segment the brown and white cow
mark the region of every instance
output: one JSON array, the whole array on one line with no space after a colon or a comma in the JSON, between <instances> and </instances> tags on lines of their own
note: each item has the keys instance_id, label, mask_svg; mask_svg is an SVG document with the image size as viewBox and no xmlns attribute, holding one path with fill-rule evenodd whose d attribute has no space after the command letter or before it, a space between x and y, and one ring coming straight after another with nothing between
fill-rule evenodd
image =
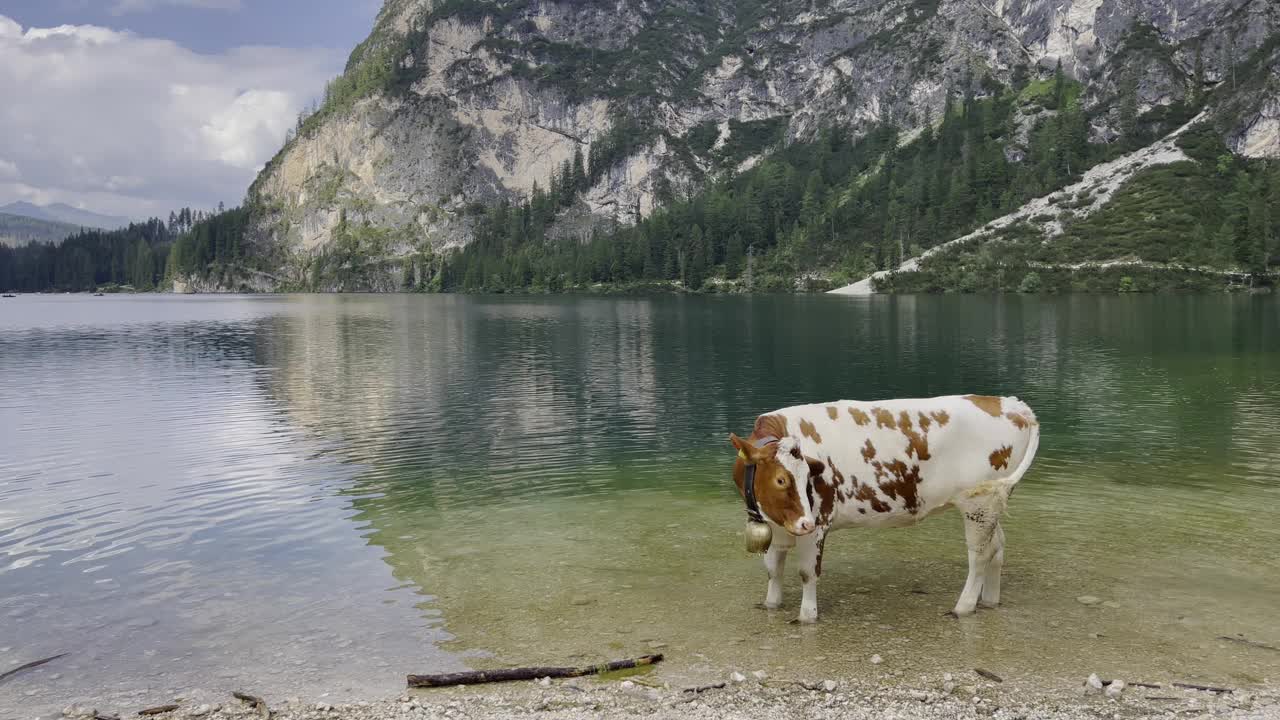
<instances>
[{"instance_id":1,"label":"brown and white cow","mask_svg":"<svg viewBox=\"0 0 1280 720\"><path fill-rule=\"evenodd\" d=\"M1016 398L968 395L872 402L843 401L786 408L759 416L748 440L729 435L739 453L733 477L751 512L752 499L774 532L764 561L769 577L765 606L774 610L781 605L783 567L789 552L795 552L803 587L799 621L814 622L817 618L816 582L821 572L824 539L830 531L847 527L905 527L953 506L963 511L969 564L968 578L953 612L959 616L973 613L979 601L990 608L999 604L1004 541L1000 520L1013 487L1030 468L1038 445L1039 425L1031 408ZM745 478L752 477L754 494L745 493Z\"/></svg>"}]
</instances>

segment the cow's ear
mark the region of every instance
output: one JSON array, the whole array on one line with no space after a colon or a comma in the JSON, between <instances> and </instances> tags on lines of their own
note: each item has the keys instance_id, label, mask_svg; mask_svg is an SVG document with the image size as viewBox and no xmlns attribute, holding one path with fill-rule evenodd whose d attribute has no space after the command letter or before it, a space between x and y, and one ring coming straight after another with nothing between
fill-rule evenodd
<instances>
[{"instance_id":1,"label":"cow's ear","mask_svg":"<svg viewBox=\"0 0 1280 720\"><path fill-rule=\"evenodd\" d=\"M825 465L822 461L807 457L804 457L809 468L809 473L811 477L816 476L821 476L825 470Z\"/></svg>"},{"instance_id":2,"label":"cow's ear","mask_svg":"<svg viewBox=\"0 0 1280 720\"><path fill-rule=\"evenodd\" d=\"M768 458L769 450L765 448L759 448L748 441L742 439L735 434L731 433L729 437L731 443L738 451L739 457L749 464L756 464Z\"/></svg>"}]
</instances>

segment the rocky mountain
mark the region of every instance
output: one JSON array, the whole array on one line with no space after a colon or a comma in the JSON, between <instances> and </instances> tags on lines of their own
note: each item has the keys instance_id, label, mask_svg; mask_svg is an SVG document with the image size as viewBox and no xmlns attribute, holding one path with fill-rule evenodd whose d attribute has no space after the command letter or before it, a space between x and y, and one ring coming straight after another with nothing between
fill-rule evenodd
<instances>
[{"instance_id":1,"label":"rocky mountain","mask_svg":"<svg viewBox=\"0 0 1280 720\"><path fill-rule=\"evenodd\" d=\"M74 226L78 228L87 228L111 230L125 227L131 222L128 218L106 215L73 207L62 203L55 203L47 205L40 205L19 201L0 207L0 213L3 213Z\"/></svg>"},{"instance_id":2,"label":"rocky mountain","mask_svg":"<svg viewBox=\"0 0 1280 720\"><path fill-rule=\"evenodd\" d=\"M1056 79L1059 100L1065 83L1090 145L1076 165L1109 160L1108 147L1118 142L1155 142L1201 112L1235 155L1280 159L1280 4L1267 0L387 0L370 37L356 49L317 113L299 119L297 132L262 172L247 196L253 218L245 247L286 287L391 289L422 285L424 276L443 271L442 254L485 235L486 207L536 205L543 192L558 197L537 235L545 242L624 227L754 167L778 152L836 133L852 141L891 127L899 147L935 130L953 108L1000 97L1001 130L986 133L1012 169L1031 161L1036 130L1066 109L1038 99ZM859 254L862 270L888 268L909 257L909 244L928 249L991 217L978 208L968 224L929 222L910 239ZM831 243L840 245L836 210L855 186L878 171L874 162L861 171L863 180L832 179L823 185L819 212L831 222ZM707 240L709 265L727 264L733 240ZM768 253L787 229L780 226L750 245ZM689 253L677 248L670 261L683 281ZM842 254L822 251L813 256L833 262ZM794 266L798 275L824 268ZM1067 160L1066 176L1082 173Z\"/></svg>"},{"instance_id":3,"label":"rocky mountain","mask_svg":"<svg viewBox=\"0 0 1280 720\"><path fill-rule=\"evenodd\" d=\"M80 226L0 212L0 244L12 246L24 245L30 242L47 243L57 243L80 230Z\"/></svg>"}]
</instances>

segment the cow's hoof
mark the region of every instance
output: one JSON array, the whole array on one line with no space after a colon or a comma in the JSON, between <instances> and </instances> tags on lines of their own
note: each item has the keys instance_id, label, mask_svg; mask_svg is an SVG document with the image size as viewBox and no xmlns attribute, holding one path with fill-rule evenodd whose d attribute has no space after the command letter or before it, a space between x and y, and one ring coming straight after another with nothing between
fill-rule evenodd
<instances>
[{"instance_id":1,"label":"cow's hoof","mask_svg":"<svg viewBox=\"0 0 1280 720\"><path fill-rule=\"evenodd\" d=\"M758 603L754 607L758 609L771 611L780 609L781 603L772 604L768 603Z\"/></svg>"},{"instance_id":2,"label":"cow's hoof","mask_svg":"<svg viewBox=\"0 0 1280 720\"><path fill-rule=\"evenodd\" d=\"M943 613L942 614L943 617L949 617L955 619L959 619L960 617L954 610L950 610Z\"/></svg>"},{"instance_id":3,"label":"cow's hoof","mask_svg":"<svg viewBox=\"0 0 1280 720\"><path fill-rule=\"evenodd\" d=\"M979 601L978 607L986 609L997 609L1000 605L999 601L991 602L983 601Z\"/></svg>"},{"instance_id":4,"label":"cow's hoof","mask_svg":"<svg viewBox=\"0 0 1280 720\"><path fill-rule=\"evenodd\" d=\"M794 625L812 625L817 623L817 618L806 619L797 617L790 620L787 624Z\"/></svg>"}]
</instances>

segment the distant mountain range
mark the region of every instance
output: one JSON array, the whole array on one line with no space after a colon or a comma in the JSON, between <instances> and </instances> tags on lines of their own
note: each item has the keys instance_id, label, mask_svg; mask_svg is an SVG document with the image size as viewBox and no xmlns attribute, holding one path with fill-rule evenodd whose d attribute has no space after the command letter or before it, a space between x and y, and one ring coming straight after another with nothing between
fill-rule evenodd
<instances>
[{"instance_id":1,"label":"distant mountain range","mask_svg":"<svg viewBox=\"0 0 1280 720\"><path fill-rule=\"evenodd\" d=\"M49 243L58 243L81 230L81 226L6 213L0 213L0 245L19 246L32 242Z\"/></svg>"},{"instance_id":2,"label":"distant mountain range","mask_svg":"<svg viewBox=\"0 0 1280 720\"><path fill-rule=\"evenodd\" d=\"M31 203L19 201L0 207L0 213L19 216L56 223L63 223L80 228L97 228L111 230L126 227L131 221L126 217L111 216L80 209L61 203L57 203L45 206L39 206Z\"/></svg>"}]
</instances>

